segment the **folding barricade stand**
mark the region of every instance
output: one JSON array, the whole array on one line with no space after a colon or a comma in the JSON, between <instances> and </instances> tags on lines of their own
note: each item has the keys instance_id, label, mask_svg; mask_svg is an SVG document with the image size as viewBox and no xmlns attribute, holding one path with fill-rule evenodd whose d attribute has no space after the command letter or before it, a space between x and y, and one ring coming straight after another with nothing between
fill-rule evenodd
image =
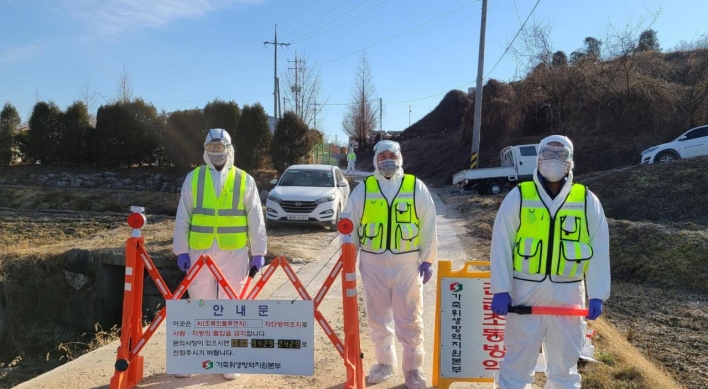
<instances>
[{"instance_id":1,"label":"folding barricade stand","mask_svg":"<svg viewBox=\"0 0 708 389\"><path fill-rule=\"evenodd\" d=\"M250 276L238 297L212 258L203 254L194 264L174 293L170 292L165 282L144 248L144 241L140 230L146 222L143 207L131 207L128 223L132 229L131 237L126 242L125 284L121 333L115 366L115 372L110 381L109 389L132 389L143 379L144 360L140 352L162 322L166 317L166 306L159 311L147 329L143 333L142 314L143 277L146 269L166 300L171 299L177 300L181 298L197 274L206 265L230 299L255 299L278 266L282 267L291 282L303 300L313 300L285 258L280 256L274 259L249 294L245 296L251 280ZM342 244L342 254L314 299L315 318L342 357L347 373L346 389L361 389L365 388L360 345L356 277L356 257L355 246L350 242ZM341 270L342 272L343 315L345 343L340 340L318 308ZM340 233L348 236L354 227L350 220L343 218L338 225Z\"/></svg>"}]
</instances>

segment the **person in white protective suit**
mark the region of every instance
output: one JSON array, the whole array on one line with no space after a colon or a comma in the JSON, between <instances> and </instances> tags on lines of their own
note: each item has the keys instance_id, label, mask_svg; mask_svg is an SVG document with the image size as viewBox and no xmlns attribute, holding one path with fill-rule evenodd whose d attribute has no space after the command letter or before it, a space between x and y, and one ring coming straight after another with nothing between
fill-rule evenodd
<instances>
[{"instance_id":1,"label":"person in white protective suit","mask_svg":"<svg viewBox=\"0 0 708 389\"><path fill-rule=\"evenodd\" d=\"M264 264L267 241L263 213L255 181L250 175L234 166L234 151L230 135L224 129L210 129L206 137L203 157L206 164L198 167L187 175L181 190L181 195L176 215L173 243L173 250L177 257L178 266L186 273L201 255L210 255L238 296L250 271L254 275ZM229 299L208 268L203 268L188 288L190 299ZM226 379L235 379L239 374L223 374ZM250 263L248 243L253 257Z\"/></svg>"},{"instance_id":2,"label":"person in white protective suit","mask_svg":"<svg viewBox=\"0 0 708 389\"><path fill-rule=\"evenodd\" d=\"M423 338L423 284L427 283L433 274L432 264L436 261L437 249L436 211L433 200L425 184L414 176L403 172L400 145L392 141L380 141L375 146L374 173L354 189L343 212L349 212L354 226L355 241L360 257L360 270L363 286L368 328L375 347L376 364L371 367L368 377L368 383L380 383L391 377L397 364L394 335L402 345L402 368L408 388L427 388L423 369L424 354Z\"/></svg>"},{"instance_id":3,"label":"person in white protective suit","mask_svg":"<svg viewBox=\"0 0 708 389\"><path fill-rule=\"evenodd\" d=\"M347 157L348 163L346 172L351 172L351 173L355 172L355 169L356 155L353 149L352 148L347 155Z\"/></svg>"},{"instance_id":4,"label":"person in white protective suit","mask_svg":"<svg viewBox=\"0 0 708 389\"><path fill-rule=\"evenodd\" d=\"M539 142L538 164L532 182L521 183L507 194L500 207L493 228L491 255L491 275L492 309L495 314L506 315L505 343L506 353L500 366L498 384L500 389L521 389L531 383L540 347L544 342L547 360L547 389L581 388L581 378L577 371L577 363L584 344L586 325L585 319L595 320L602 313L603 303L610 295L609 231L603 209L597 197L584 186L573 182L573 144L566 136L552 135ZM586 307L586 296L589 300L587 318L572 316L521 315L508 312L509 306L529 306Z\"/></svg>"}]
</instances>

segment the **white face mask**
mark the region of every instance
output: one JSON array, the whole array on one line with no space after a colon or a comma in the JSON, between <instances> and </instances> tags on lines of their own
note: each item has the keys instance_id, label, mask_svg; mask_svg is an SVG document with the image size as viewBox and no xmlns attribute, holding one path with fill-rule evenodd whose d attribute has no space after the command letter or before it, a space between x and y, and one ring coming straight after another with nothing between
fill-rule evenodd
<instances>
[{"instance_id":1,"label":"white face mask","mask_svg":"<svg viewBox=\"0 0 708 389\"><path fill-rule=\"evenodd\" d=\"M556 159L552 159L548 160L544 160L540 161L539 166L539 173L546 179L550 182L559 182L567 175L568 171L568 166L566 162L560 161Z\"/></svg>"},{"instance_id":2,"label":"white face mask","mask_svg":"<svg viewBox=\"0 0 708 389\"><path fill-rule=\"evenodd\" d=\"M387 178L391 178L395 173L398 169L397 162L394 160L389 159L378 163L378 167L379 171L383 176Z\"/></svg>"},{"instance_id":3,"label":"white face mask","mask_svg":"<svg viewBox=\"0 0 708 389\"><path fill-rule=\"evenodd\" d=\"M213 153L207 152L208 155L210 160L214 166L221 166L225 164L227 160L227 154L226 152L220 153Z\"/></svg>"}]
</instances>

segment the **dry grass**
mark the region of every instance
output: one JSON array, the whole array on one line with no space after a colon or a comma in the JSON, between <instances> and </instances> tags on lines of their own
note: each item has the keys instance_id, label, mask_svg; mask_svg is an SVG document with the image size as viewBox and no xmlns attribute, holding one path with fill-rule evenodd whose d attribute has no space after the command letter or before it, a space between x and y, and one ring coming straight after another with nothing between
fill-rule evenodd
<instances>
[{"instance_id":1,"label":"dry grass","mask_svg":"<svg viewBox=\"0 0 708 389\"><path fill-rule=\"evenodd\" d=\"M612 274L614 279L646 285L693 292L708 293L708 232L704 230L691 231L654 223L621 221L609 219L611 246Z\"/></svg>"},{"instance_id":2,"label":"dry grass","mask_svg":"<svg viewBox=\"0 0 708 389\"><path fill-rule=\"evenodd\" d=\"M0 202L4 207L16 209L49 210L66 210L96 212L116 212L127 213L132 205L144 206L148 214L165 215L175 216L180 193L169 193L142 191L125 191L102 189L96 189L88 190L80 188L54 188L15 186L3 186L0 192Z\"/></svg>"},{"instance_id":3,"label":"dry grass","mask_svg":"<svg viewBox=\"0 0 708 389\"><path fill-rule=\"evenodd\" d=\"M619 332L602 318L592 323L598 334L593 341L596 355L602 363L596 364L585 363L579 368L583 378L583 388L590 389L679 389L683 388L677 382L670 378L667 373L645 358L631 343L627 341L626 336Z\"/></svg>"},{"instance_id":4,"label":"dry grass","mask_svg":"<svg viewBox=\"0 0 708 389\"><path fill-rule=\"evenodd\" d=\"M599 198L608 217L633 221L646 221L665 224L675 223L678 229L697 229L704 230L708 223L708 212L706 212L706 198L708 191L708 157L700 157L664 164L643 165L617 172L602 172L578 177L577 181L586 184Z\"/></svg>"}]
</instances>

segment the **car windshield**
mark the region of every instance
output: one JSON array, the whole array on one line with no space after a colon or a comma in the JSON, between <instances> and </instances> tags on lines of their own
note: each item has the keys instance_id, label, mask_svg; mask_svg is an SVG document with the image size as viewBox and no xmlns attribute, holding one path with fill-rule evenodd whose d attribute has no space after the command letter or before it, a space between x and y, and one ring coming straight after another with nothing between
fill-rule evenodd
<instances>
[{"instance_id":1,"label":"car windshield","mask_svg":"<svg viewBox=\"0 0 708 389\"><path fill-rule=\"evenodd\" d=\"M317 187L334 187L334 182L331 171L313 170L287 170L278 183L279 186L294 186Z\"/></svg>"}]
</instances>

